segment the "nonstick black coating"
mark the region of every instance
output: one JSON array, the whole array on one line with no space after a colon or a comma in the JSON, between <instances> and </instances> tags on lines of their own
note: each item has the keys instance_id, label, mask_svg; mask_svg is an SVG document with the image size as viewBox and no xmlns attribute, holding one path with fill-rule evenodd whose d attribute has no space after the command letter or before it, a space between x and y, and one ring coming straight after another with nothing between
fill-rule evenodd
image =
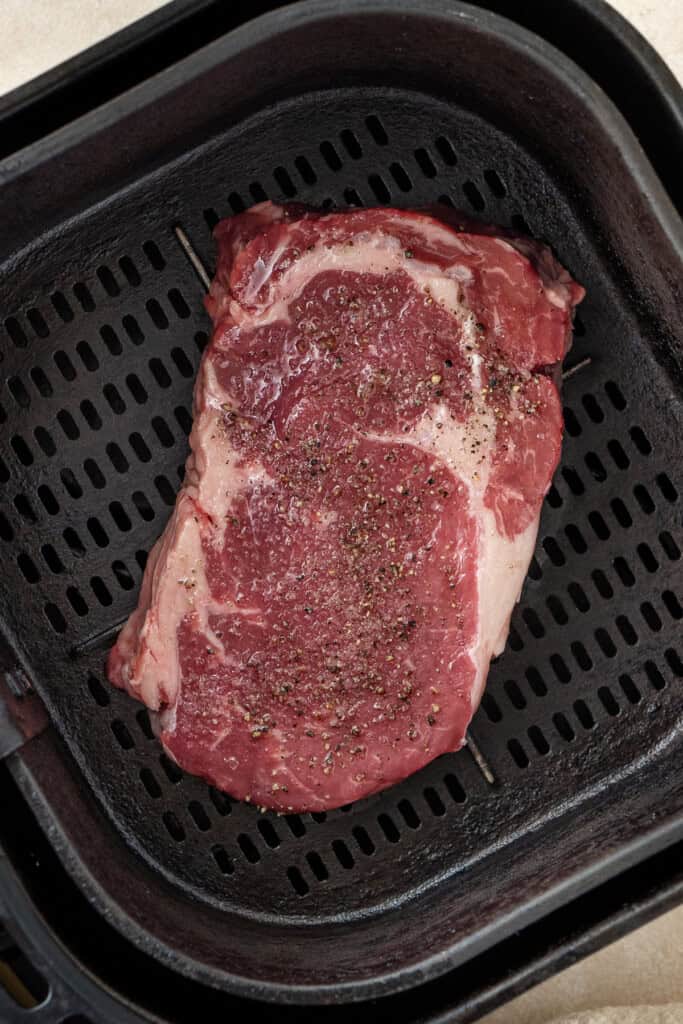
<instances>
[{"instance_id":1,"label":"nonstick black coating","mask_svg":"<svg viewBox=\"0 0 683 1024\"><path fill-rule=\"evenodd\" d=\"M669 771L681 736L680 436L679 225L625 126L603 98L570 64L506 22L456 4L382 5L303 4L204 52L133 94L99 121L88 119L7 169L1 209L9 248L0 292L3 312L0 543L3 549L2 614L8 636L101 807L125 841L168 884L165 898L185 914L183 933L173 932L162 907L151 920L102 877L95 881L117 924L180 968L232 989L246 986L270 998L349 998L415 983L481 948L614 870L635 840L672 841L653 829L681 812L680 780ZM209 329L199 284L175 240L172 227L180 221L209 266L213 257L210 229L217 220L266 197L328 208L389 203L410 208L441 201L548 241L586 290L569 364L591 355L592 366L566 383L566 436L561 467L545 504L539 542L505 653L495 665L472 731L494 769L497 786L488 786L467 752L441 758L412 779L357 805L327 814L277 817L234 802L182 773L162 754L142 707L109 687L103 674L108 632L133 609L147 552L163 528L183 473L193 379Z\"/></svg>"}]
</instances>

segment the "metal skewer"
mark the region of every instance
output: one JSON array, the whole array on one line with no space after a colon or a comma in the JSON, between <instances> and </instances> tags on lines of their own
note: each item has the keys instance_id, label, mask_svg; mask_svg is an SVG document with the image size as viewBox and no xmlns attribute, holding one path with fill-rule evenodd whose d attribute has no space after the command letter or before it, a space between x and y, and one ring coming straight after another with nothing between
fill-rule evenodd
<instances>
[{"instance_id":1,"label":"metal skewer","mask_svg":"<svg viewBox=\"0 0 683 1024\"><path fill-rule=\"evenodd\" d=\"M472 734L471 730L466 730L466 745L474 761L487 783L493 786L496 782L496 778L490 765L479 747Z\"/></svg>"},{"instance_id":2,"label":"metal skewer","mask_svg":"<svg viewBox=\"0 0 683 1024\"><path fill-rule=\"evenodd\" d=\"M206 269L184 230L180 225L175 225L173 229L177 239L181 247L204 287L205 291L210 290L211 280Z\"/></svg>"},{"instance_id":3,"label":"metal skewer","mask_svg":"<svg viewBox=\"0 0 683 1024\"><path fill-rule=\"evenodd\" d=\"M592 357L586 356L570 367L562 371L562 380L565 381L571 378L575 375L589 366L592 362Z\"/></svg>"},{"instance_id":4,"label":"metal skewer","mask_svg":"<svg viewBox=\"0 0 683 1024\"><path fill-rule=\"evenodd\" d=\"M201 282L205 291L209 291L211 279L202 261L181 225L177 224L172 229L185 255ZM70 652L73 658L101 647L115 635L126 620L127 616L106 629L75 645ZM483 777L489 785L495 785L496 778L490 765L469 729L466 733L466 746ZM593 360L588 356L562 372L562 381L567 380L590 365Z\"/></svg>"},{"instance_id":5,"label":"metal skewer","mask_svg":"<svg viewBox=\"0 0 683 1024\"><path fill-rule=\"evenodd\" d=\"M103 648L116 636L121 628L125 623L134 609L131 607L131 611L124 617L107 627L103 630L73 645L69 652L69 656L74 659L98 649Z\"/></svg>"}]
</instances>

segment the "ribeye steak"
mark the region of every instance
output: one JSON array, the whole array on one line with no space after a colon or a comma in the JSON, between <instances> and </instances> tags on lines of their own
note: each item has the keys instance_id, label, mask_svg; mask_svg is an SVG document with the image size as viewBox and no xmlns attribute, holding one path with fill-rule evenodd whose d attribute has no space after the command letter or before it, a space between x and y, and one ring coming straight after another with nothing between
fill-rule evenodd
<instances>
[{"instance_id":1,"label":"ribeye steak","mask_svg":"<svg viewBox=\"0 0 683 1024\"><path fill-rule=\"evenodd\" d=\"M556 372L570 341L572 308L584 293L543 246L427 214L386 209L323 214L266 203L217 225L218 269L206 303L215 327L198 373L188 469L171 519L149 558L138 604L109 656L109 678L158 713L162 743L178 763L236 797L282 811L325 810L347 803L401 780L440 754L458 749L483 691L491 657L501 652L533 551L541 507L559 458L563 425Z\"/></svg>"}]
</instances>

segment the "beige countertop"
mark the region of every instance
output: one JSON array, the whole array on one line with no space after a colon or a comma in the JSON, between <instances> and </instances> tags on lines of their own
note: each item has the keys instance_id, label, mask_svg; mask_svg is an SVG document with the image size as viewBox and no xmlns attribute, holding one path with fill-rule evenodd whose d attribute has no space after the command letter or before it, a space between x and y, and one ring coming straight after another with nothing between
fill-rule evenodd
<instances>
[{"instance_id":1,"label":"beige countertop","mask_svg":"<svg viewBox=\"0 0 683 1024\"><path fill-rule=\"evenodd\" d=\"M606 1006L629 1007L678 1003L656 1017L658 1024L683 1024L683 907L680 907L557 975L486 1017L480 1024L544 1024L562 1015ZM164 4L162 0L0 0L0 95ZM683 0L613 0L613 5L635 24L666 60L679 79L683 80ZM610 1019L628 1024L646 1020L643 1012L623 1010Z\"/></svg>"}]
</instances>

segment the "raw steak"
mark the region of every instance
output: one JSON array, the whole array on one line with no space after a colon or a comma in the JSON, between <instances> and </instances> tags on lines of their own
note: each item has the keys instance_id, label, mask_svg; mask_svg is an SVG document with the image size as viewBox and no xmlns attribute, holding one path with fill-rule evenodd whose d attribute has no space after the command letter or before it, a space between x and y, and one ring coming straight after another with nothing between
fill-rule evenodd
<instances>
[{"instance_id":1,"label":"raw steak","mask_svg":"<svg viewBox=\"0 0 683 1024\"><path fill-rule=\"evenodd\" d=\"M239 798L282 811L324 810L348 803L400 780L444 752L458 750L482 694L491 657L501 652L535 543L541 505L561 453L562 413L554 375L569 345L572 309L584 292L541 246L475 229L459 230L428 214L384 209L324 215L266 204L217 225L218 269L206 304L216 326L197 378L188 470L170 522L149 558L139 602L109 657L109 679L158 712L162 743L181 766Z\"/></svg>"}]
</instances>

